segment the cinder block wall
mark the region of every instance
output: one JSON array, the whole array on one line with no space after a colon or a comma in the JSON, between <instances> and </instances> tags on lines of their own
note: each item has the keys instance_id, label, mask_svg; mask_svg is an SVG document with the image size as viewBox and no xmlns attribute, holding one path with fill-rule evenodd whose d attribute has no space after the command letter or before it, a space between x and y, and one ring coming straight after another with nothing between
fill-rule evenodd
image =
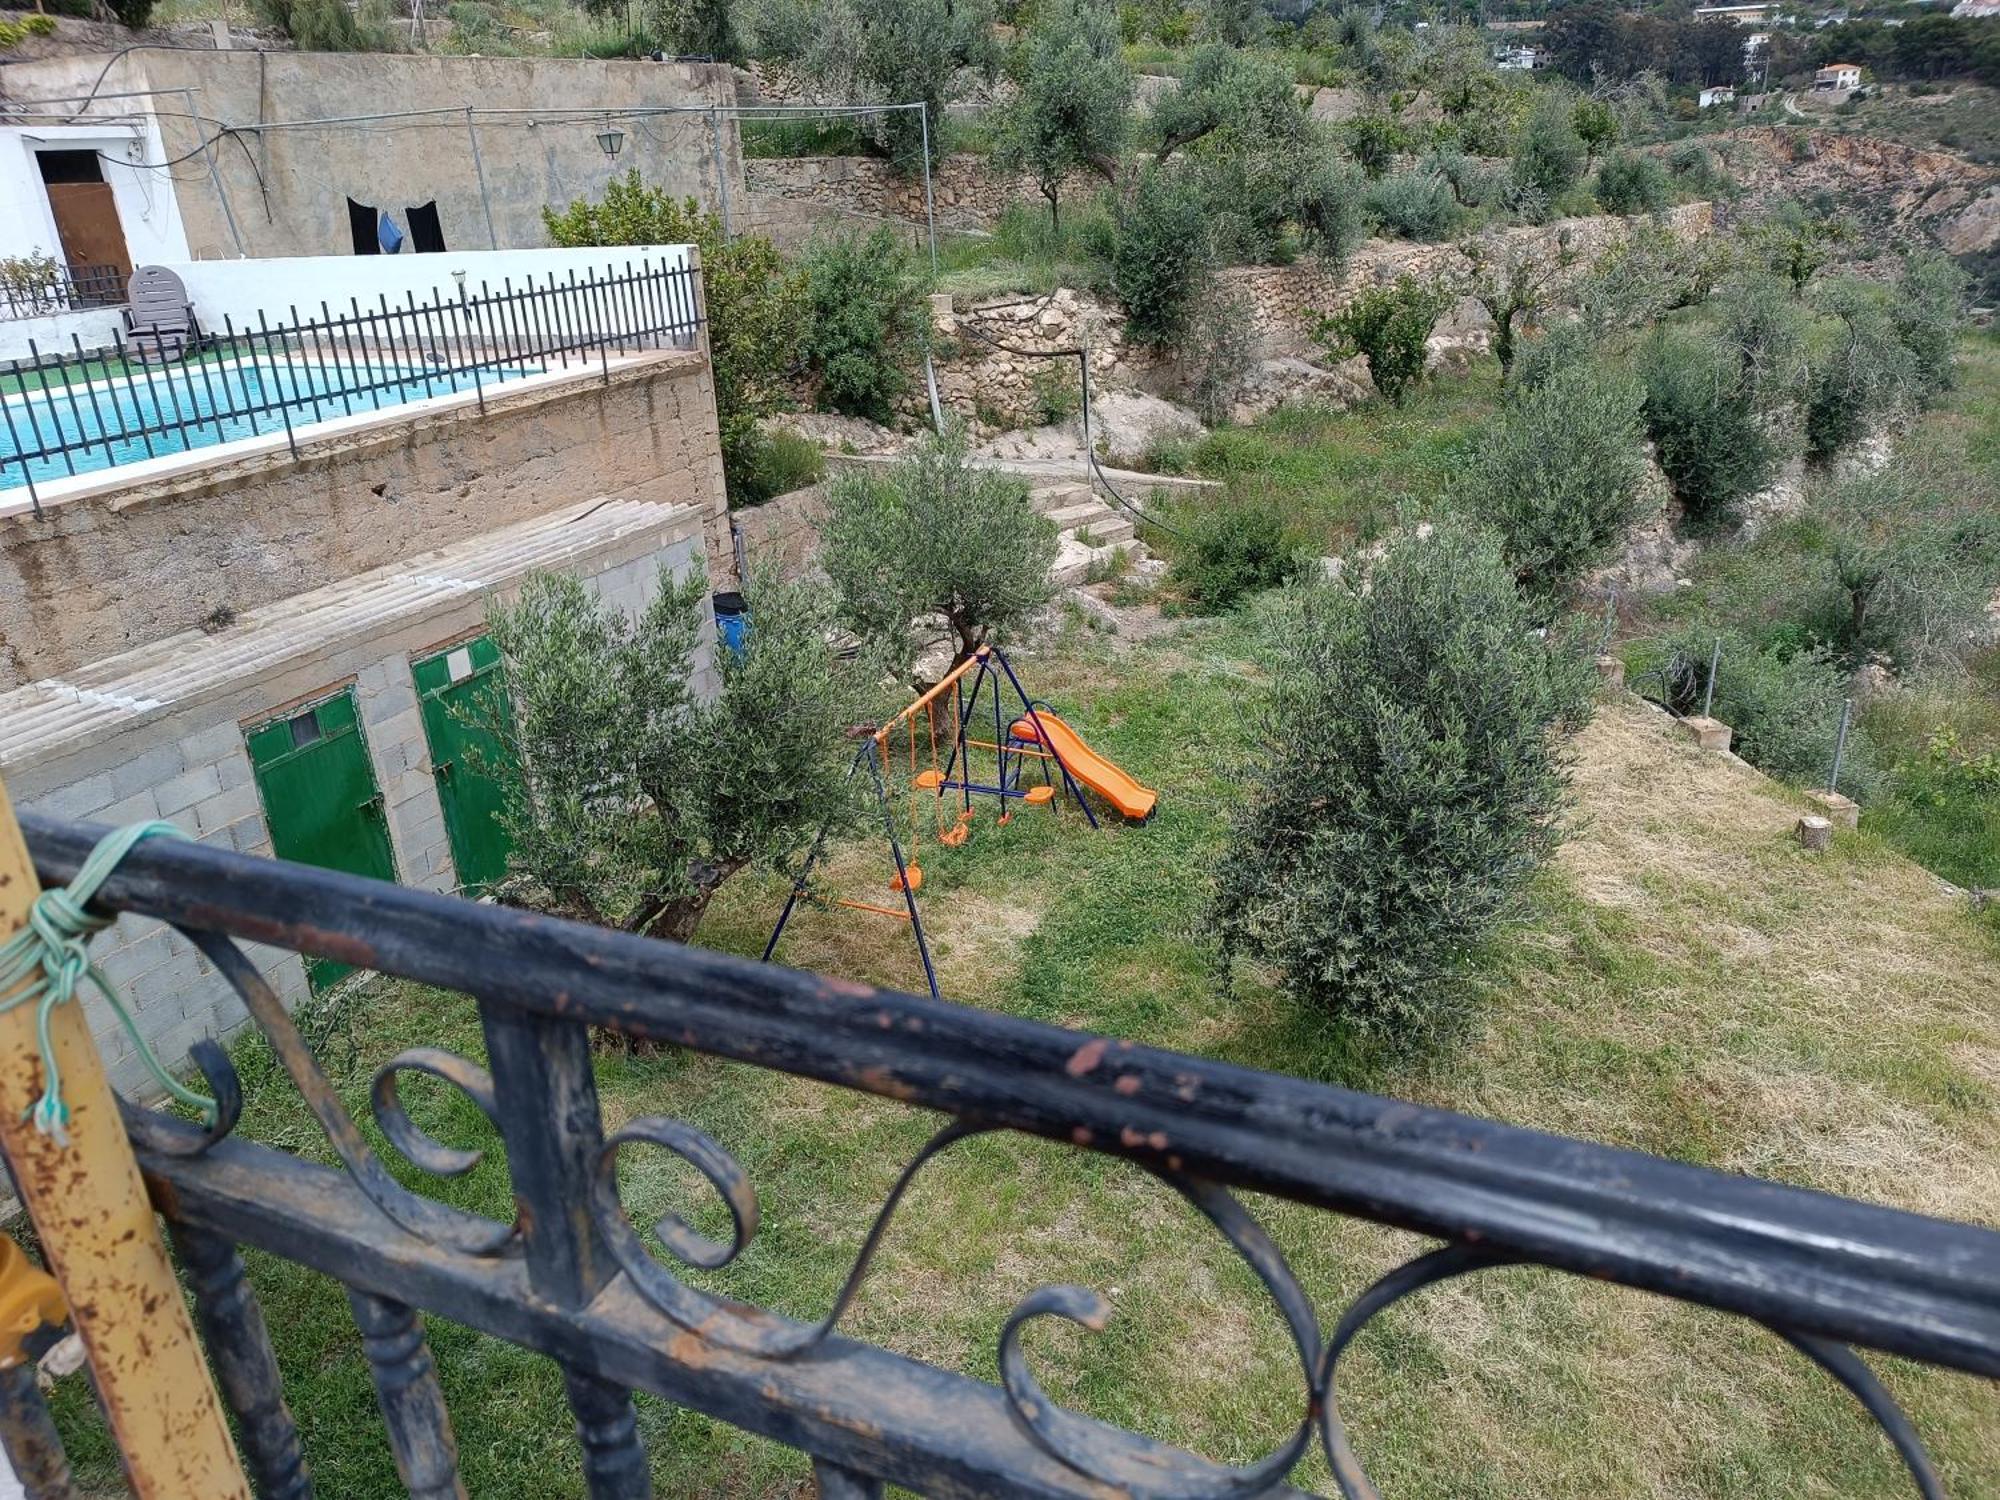
<instances>
[{"instance_id":1,"label":"cinder block wall","mask_svg":"<svg viewBox=\"0 0 2000 1500\"><path fill-rule=\"evenodd\" d=\"M352 682L366 744L385 803L398 880L409 885L446 893L458 887L411 671L411 658L476 631L484 617L485 595L457 593L366 637L350 640L304 664L246 677L185 712L155 719L84 749L21 768L0 767L16 807L59 818L114 825L163 817L205 843L267 858L274 852L245 743L245 729L292 701ZM188 940L158 923L127 917L93 943L93 957L136 1017L141 1033L168 1068L183 1068L197 1039L232 1036L248 1019L236 995ZM650 602L662 567L683 578L699 564L703 546L698 518L691 515L670 539L598 561L580 571L597 595L632 614ZM114 1085L130 1098L149 1099L158 1093L110 1006L87 987L81 1000ZM288 951L244 944L258 969L290 1009L308 993L303 962ZM705 649L697 664L696 683L705 694L718 686L713 654Z\"/></svg>"}]
</instances>

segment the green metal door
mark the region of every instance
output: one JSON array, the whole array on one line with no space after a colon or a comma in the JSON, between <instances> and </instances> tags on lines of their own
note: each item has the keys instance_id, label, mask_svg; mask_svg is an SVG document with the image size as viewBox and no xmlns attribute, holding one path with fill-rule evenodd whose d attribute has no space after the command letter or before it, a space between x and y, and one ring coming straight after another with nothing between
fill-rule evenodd
<instances>
[{"instance_id":1,"label":"green metal door","mask_svg":"<svg viewBox=\"0 0 2000 1500\"><path fill-rule=\"evenodd\" d=\"M489 638L481 636L412 662L412 671L421 706L426 738L460 889L472 895L484 890L506 874L509 845L501 817L506 795L502 778L512 770L504 745L489 726L506 722L509 708L498 650Z\"/></svg>"},{"instance_id":2,"label":"green metal door","mask_svg":"<svg viewBox=\"0 0 2000 1500\"><path fill-rule=\"evenodd\" d=\"M395 869L385 810L361 730L352 689L345 688L321 701L249 730L247 744L276 857L393 882ZM310 987L318 993L351 972L352 966L310 957L305 963Z\"/></svg>"}]
</instances>

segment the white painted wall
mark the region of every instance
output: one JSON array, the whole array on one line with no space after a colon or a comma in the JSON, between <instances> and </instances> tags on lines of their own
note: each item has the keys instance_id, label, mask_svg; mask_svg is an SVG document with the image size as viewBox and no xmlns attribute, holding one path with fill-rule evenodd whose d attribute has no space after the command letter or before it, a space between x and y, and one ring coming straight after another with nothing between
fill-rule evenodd
<instances>
[{"instance_id":1,"label":"white painted wall","mask_svg":"<svg viewBox=\"0 0 2000 1500\"><path fill-rule=\"evenodd\" d=\"M28 359L34 351L46 356L74 349L73 335L86 351L110 345L114 335L124 328L121 308L94 308L23 319L0 320L0 361ZM5 1500L4 1492L0 1492L0 1500Z\"/></svg>"},{"instance_id":2,"label":"white painted wall","mask_svg":"<svg viewBox=\"0 0 2000 1500\"><path fill-rule=\"evenodd\" d=\"M113 159L99 162L106 181L111 187L133 266L184 261L190 252L169 170L131 166L132 161L161 161L164 155L155 120L149 115L126 121L73 126L45 125L0 127L0 256L21 256L39 252L63 259L59 238L35 156L38 149L96 150ZM172 169L180 173L200 169L199 159Z\"/></svg>"},{"instance_id":3,"label":"white painted wall","mask_svg":"<svg viewBox=\"0 0 2000 1500\"><path fill-rule=\"evenodd\" d=\"M594 276L620 275L646 267L682 267L688 262L689 246L642 246L609 248L454 251L425 255L296 257L218 261L184 261L170 266L183 280L203 327L221 330L226 316L236 328L257 327L260 313L271 326L321 315L322 303L336 316L350 313L356 301L364 313L378 310L385 296L393 310L412 298L420 305L457 302L462 272L464 296L477 299L483 287L498 296L510 280L515 291ZM632 326L633 317L609 301L585 303L585 328L615 331Z\"/></svg>"}]
</instances>

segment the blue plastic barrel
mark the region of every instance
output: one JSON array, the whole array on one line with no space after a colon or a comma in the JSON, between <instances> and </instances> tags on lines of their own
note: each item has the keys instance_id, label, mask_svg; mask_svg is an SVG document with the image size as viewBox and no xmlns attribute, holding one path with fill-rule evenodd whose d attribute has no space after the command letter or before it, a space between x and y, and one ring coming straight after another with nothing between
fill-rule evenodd
<instances>
[{"instance_id":1,"label":"blue plastic barrel","mask_svg":"<svg viewBox=\"0 0 2000 1500\"><path fill-rule=\"evenodd\" d=\"M731 654L739 659L743 656L749 624L745 602L740 592L717 592L713 596L713 607L720 639Z\"/></svg>"}]
</instances>

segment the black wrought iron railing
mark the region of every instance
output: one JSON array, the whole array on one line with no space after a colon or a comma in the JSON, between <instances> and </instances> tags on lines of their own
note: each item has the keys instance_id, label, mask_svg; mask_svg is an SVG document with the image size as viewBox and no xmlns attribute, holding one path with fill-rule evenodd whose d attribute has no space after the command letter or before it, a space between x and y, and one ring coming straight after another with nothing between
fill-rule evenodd
<instances>
[{"instance_id":1,"label":"black wrought iron railing","mask_svg":"<svg viewBox=\"0 0 2000 1500\"><path fill-rule=\"evenodd\" d=\"M38 514L41 486L54 480L249 437L282 432L295 456L301 429L316 423L377 412L429 397L468 394L483 407L495 387L533 375L594 364L608 380L611 356L696 345L704 318L697 267L643 260L621 266L439 291L338 310L324 302L275 325L260 311L252 328L227 317L210 327L190 308L185 320L154 321L91 351L73 334L69 350L45 350L31 339L29 357L0 365L0 490L24 486Z\"/></svg>"},{"instance_id":2,"label":"black wrought iron railing","mask_svg":"<svg viewBox=\"0 0 2000 1500\"><path fill-rule=\"evenodd\" d=\"M92 308L114 307L125 301L128 272L122 265L67 263L52 260L18 259L0 262L0 321L18 320Z\"/></svg>"},{"instance_id":3,"label":"black wrought iron railing","mask_svg":"<svg viewBox=\"0 0 2000 1500\"><path fill-rule=\"evenodd\" d=\"M295 865L162 840L140 845L103 888L102 905L179 926L236 988L345 1164L331 1170L236 1137L236 1081L220 1048L203 1043L196 1057L223 1111L209 1131L140 1109L127 1116L147 1181L189 1269L199 1319L261 1494L302 1498L312 1492L236 1247L248 1245L331 1276L348 1287L404 1482L414 1496L458 1494L451 1427L416 1313L453 1320L549 1356L562 1366L593 1498L622 1500L652 1493L630 1393L648 1391L810 1454L823 1497L879 1496L887 1482L924 1495L1214 1497L1283 1494L1294 1463L1317 1441L1349 1500L1374 1494L1344 1430L1338 1386L1342 1351L1383 1310L1426 1285L1504 1265L1537 1264L1719 1309L1769 1327L1851 1390L1893 1443L1923 1495L1942 1493L1918 1436L1854 1349L1867 1348L2000 1378L2000 1233L996 1014ZM1291 1434L1260 1462L1231 1468L1065 1411L1037 1388L1018 1336L1044 1316L1097 1324L1107 1307L1092 1290L1046 1286L1017 1305L1000 1338L997 1387L847 1338L838 1325L907 1184L954 1141L993 1130L1022 1132L1137 1163L1195 1206L1252 1269L1288 1324L1299 1370ZM654 1232L684 1265L720 1267L756 1235L757 1193L723 1142L664 1115L602 1129L592 1070L592 1028L669 1043L938 1111L948 1120L899 1178L830 1312L814 1325L709 1295L656 1261L619 1200L620 1154L656 1147L695 1167L730 1206L735 1233L719 1245L670 1216ZM237 940L272 944L469 993L479 1005L489 1066L425 1047L385 1064L372 1091L377 1121L393 1146L425 1172L464 1171L465 1159L417 1130L399 1104L395 1080L415 1069L459 1087L499 1129L519 1210L512 1223L464 1214L401 1186L373 1153ZM1381 1278L1348 1308L1318 1309L1236 1192L1242 1188L1414 1231L1442 1242ZM66 883L104 830L22 818L42 880Z\"/></svg>"}]
</instances>

